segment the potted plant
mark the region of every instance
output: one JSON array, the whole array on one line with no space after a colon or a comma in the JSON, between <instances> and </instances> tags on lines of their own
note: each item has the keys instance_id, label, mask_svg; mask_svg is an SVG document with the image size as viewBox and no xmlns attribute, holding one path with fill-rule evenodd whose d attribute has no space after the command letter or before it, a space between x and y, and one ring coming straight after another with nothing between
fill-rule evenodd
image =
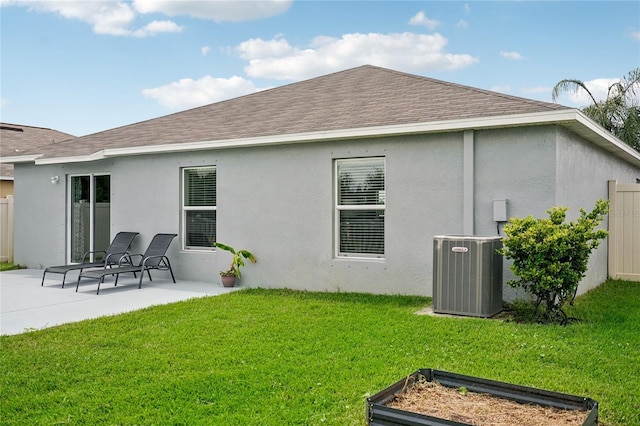
<instances>
[{"instance_id":1,"label":"potted plant","mask_svg":"<svg viewBox=\"0 0 640 426\"><path fill-rule=\"evenodd\" d=\"M232 247L215 241L214 246L223 250L230 252L233 256L229 269L220 272L221 279L224 287L232 287L235 285L236 279L240 279L241 275L240 267L244 266L244 259L248 259L252 263L256 262L255 256L247 250L236 250Z\"/></svg>"}]
</instances>

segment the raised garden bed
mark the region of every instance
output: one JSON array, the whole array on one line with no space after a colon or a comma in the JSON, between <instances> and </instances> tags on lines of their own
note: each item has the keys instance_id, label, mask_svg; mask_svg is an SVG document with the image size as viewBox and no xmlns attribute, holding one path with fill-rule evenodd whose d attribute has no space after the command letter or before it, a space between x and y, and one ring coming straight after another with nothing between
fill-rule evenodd
<instances>
[{"instance_id":1,"label":"raised garden bed","mask_svg":"<svg viewBox=\"0 0 640 426\"><path fill-rule=\"evenodd\" d=\"M367 421L370 426L418 426L422 425L437 426L514 425L533 425L556 424L584 426L598 425L598 403L589 398L554 392L431 369L421 369L367 399Z\"/></svg>"}]
</instances>

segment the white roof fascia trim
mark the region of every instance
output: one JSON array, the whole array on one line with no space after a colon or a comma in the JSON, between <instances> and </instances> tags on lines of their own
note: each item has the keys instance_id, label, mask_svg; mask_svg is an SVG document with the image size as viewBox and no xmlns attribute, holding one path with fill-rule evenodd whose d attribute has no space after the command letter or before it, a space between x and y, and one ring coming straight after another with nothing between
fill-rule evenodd
<instances>
[{"instance_id":1,"label":"white roof fascia trim","mask_svg":"<svg viewBox=\"0 0 640 426\"><path fill-rule=\"evenodd\" d=\"M577 110L576 120L581 124L588 128L599 136L605 139L619 150L624 151L625 153L634 157L638 160L640 160L640 153L624 142L606 130L583 113ZM615 150L609 150L612 152Z\"/></svg>"},{"instance_id":2,"label":"white roof fascia trim","mask_svg":"<svg viewBox=\"0 0 640 426\"><path fill-rule=\"evenodd\" d=\"M508 115L418 123L335 130L316 132L289 134L247 138L216 140L160 145L150 145L137 147L108 149L104 150L104 157L110 157L145 154L179 152L199 150L270 145L305 142L311 142L341 139L348 139L420 133L429 133L447 131L454 131L472 128L476 129L481 128L506 127L516 125L541 124L575 120L575 110L561 110L550 112Z\"/></svg>"},{"instance_id":3,"label":"white roof fascia trim","mask_svg":"<svg viewBox=\"0 0 640 426\"><path fill-rule=\"evenodd\" d=\"M89 155L77 156L60 157L44 158L36 160L36 165L57 164L65 163L86 162L95 161L105 159L104 150L102 150L95 153Z\"/></svg>"},{"instance_id":4,"label":"white roof fascia trim","mask_svg":"<svg viewBox=\"0 0 640 426\"><path fill-rule=\"evenodd\" d=\"M7 163L9 164L20 163L35 162L37 158L41 157L43 155L41 154L38 154L34 155L12 156L0 157L0 163Z\"/></svg>"}]
</instances>

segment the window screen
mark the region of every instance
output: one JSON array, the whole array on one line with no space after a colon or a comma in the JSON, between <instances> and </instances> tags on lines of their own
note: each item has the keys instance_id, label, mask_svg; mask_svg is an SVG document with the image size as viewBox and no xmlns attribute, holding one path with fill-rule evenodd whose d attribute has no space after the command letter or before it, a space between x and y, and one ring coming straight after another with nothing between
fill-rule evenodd
<instances>
[{"instance_id":1,"label":"window screen","mask_svg":"<svg viewBox=\"0 0 640 426\"><path fill-rule=\"evenodd\" d=\"M384 222L386 198L385 193L385 167L384 158L366 158L362 159L336 160L336 167L337 198L336 207L336 216L338 249L338 256L382 257L384 253Z\"/></svg>"},{"instance_id":2,"label":"window screen","mask_svg":"<svg viewBox=\"0 0 640 426\"><path fill-rule=\"evenodd\" d=\"M213 249L213 244L216 240L216 167L183 168L183 226L184 244L186 249Z\"/></svg>"}]
</instances>

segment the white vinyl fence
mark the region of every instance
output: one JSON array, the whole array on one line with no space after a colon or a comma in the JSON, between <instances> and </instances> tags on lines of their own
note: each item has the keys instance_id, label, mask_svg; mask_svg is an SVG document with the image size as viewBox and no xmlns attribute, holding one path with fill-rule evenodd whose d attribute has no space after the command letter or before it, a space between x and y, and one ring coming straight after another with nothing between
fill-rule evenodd
<instances>
[{"instance_id":1,"label":"white vinyl fence","mask_svg":"<svg viewBox=\"0 0 640 426\"><path fill-rule=\"evenodd\" d=\"M609 197L610 203L609 226L609 276L613 278L619 278L634 281L640 281L640 184L619 184L615 181L609 181Z\"/></svg>"},{"instance_id":2,"label":"white vinyl fence","mask_svg":"<svg viewBox=\"0 0 640 426\"><path fill-rule=\"evenodd\" d=\"M0 261L5 262L13 262L13 255L14 223L14 201L13 196L10 195L5 198L0 198Z\"/></svg>"}]
</instances>

